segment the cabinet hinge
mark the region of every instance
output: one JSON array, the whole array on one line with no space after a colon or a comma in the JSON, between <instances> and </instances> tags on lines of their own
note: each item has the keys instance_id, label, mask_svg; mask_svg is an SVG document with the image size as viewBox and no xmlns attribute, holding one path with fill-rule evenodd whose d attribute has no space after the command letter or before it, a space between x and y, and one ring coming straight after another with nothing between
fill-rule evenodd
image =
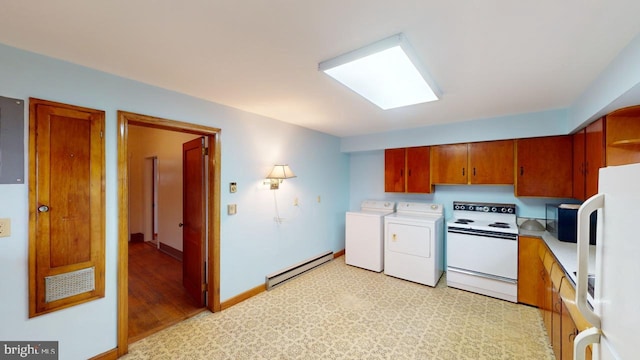
<instances>
[{"instance_id":1,"label":"cabinet hinge","mask_svg":"<svg viewBox=\"0 0 640 360\"><path fill-rule=\"evenodd\" d=\"M102 140L103 136L103 131L100 131L100 137Z\"/></svg>"},{"instance_id":2,"label":"cabinet hinge","mask_svg":"<svg viewBox=\"0 0 640 360\"><path fill-rule=\"evenodd\" d=\"M202 155L205 156L209 155L209 153L208 148L203 147L202 150Z\"/></svg>"}]
</instances>

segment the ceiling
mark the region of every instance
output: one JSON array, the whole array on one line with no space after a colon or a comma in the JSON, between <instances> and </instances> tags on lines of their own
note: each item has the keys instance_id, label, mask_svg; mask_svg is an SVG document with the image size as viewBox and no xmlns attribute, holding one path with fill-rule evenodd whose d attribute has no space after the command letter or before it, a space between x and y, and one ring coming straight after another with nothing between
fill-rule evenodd
<instances>
[{"instance_id":1,"label":"ceiling","mask_svg":"<svg viewBox=\"0 0 640 360\"><path fill-rule=\"evenodd\" d=\"M495 0L438 1L430 0L330 0L316 1L294 0L120 0L98 1L74 0L11 0L3 2L0 14L0 43L31 51L283 121L342 137L568 107L640 31L640 0L547 0L529 1ZM319 62L400 32L404 33L444 94L440 101L383 111L316 69Z\"/></svg>"}]
</instances>

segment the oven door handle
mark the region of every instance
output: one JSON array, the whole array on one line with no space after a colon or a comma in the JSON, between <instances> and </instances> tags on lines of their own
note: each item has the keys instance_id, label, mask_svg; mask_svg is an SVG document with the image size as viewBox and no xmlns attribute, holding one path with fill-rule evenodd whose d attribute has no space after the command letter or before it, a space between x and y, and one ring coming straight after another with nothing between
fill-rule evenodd
<instances>
[{"instance_id":1,"label":"oven door handle","mask_svg":"<svg viewBox=\"0 0 640 360\"><path fill-rule=\"evenodd\" d=\"M447 271L457 272L462 274L480 277L499 281L504 282L515 284L517 284L517 279L513 279L500 276L483 273L467 270L455 267L449 266L447 269Z\"/></svg>"}]
</instances>

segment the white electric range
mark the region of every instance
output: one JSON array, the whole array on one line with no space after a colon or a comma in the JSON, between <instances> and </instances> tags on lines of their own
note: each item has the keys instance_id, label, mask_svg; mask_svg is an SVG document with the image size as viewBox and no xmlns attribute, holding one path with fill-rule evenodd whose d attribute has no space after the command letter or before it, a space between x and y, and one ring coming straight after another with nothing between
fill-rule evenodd
<instances>
[{"instance_id":1,"label":"white electric range","mask_svg":"<svg viewBox=\"0 0 640 360\"><path fill-rule=\"evenodd\" d=\"M516 206L512 204L480 203L455 201L453 205L453 216L447 223L447 286L453 287L514 302L517 302L517 288L518 230L516 222Z\"/></svg>"}]
</instances>

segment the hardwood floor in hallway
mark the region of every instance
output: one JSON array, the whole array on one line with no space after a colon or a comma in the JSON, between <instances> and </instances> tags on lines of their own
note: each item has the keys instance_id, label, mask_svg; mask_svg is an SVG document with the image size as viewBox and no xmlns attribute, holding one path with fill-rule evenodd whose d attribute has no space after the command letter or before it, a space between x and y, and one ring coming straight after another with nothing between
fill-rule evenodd
<instances>
[{"instance_id":1,"label":"hardwood floor in hallway","mask_svg":"<svg viewBox=\"0 0 640 360\"><path fill-rule=\"evenodd\" d=\"M128 303L129 308L128 331L129 344L203 311L205 308L197 307L182 285L182 262L156 249L154 245L143 242L131 242L129 246L129 281L128 286L129 290Z\"/></svg>"}]
</instances>

